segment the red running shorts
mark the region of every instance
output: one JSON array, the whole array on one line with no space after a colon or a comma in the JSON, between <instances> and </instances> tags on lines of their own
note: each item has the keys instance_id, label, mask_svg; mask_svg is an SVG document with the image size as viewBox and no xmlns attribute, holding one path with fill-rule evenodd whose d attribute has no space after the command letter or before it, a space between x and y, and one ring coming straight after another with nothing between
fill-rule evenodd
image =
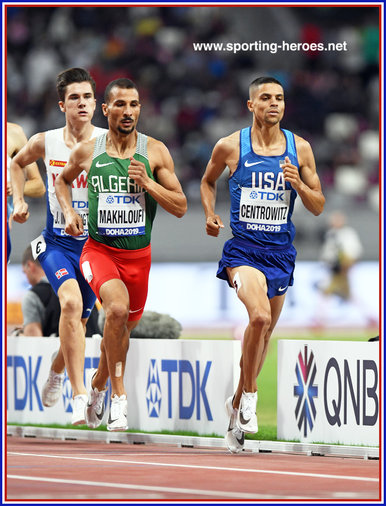
<instances>
[{"instance_id":1,"label":"red running shorts","mask_svg":"<svg viewBox=\"0 0 386 506\"><path fill-rule=\"evenodd\" d=\"M107 281L114 279L120 279L125 285L129 293L130 309L128 321L136 321L140 319L143 313L147 297L148 289L148 281L151 262L151 245L141 249L135 250L125 250L112 247L106 245L98 242L89 237L84 245L80 259L80 267L83 275L88 282L96 296L101 300L99 293L101 286Z\"/></svg>"}]
</instances>

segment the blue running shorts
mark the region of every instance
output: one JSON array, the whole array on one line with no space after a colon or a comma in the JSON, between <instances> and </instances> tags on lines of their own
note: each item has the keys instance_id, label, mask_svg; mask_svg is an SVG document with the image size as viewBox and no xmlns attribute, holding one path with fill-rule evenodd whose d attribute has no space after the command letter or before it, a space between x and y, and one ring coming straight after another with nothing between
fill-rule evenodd
<instances>
[{"instance_id":1,"label":"blue running shorts","mask_svg":"<svg viewBox=\"0 0 386 506\"><path fill-rule=\"evenodd\" d=\"M262 272L266 278L268 290L268 298L270 299L276 296L285 294L289 286L292 286L294 279L293 274L295 265L295 261L297 252L293 245L282 249L278 248L276 249L259 247L248 241L236 238L232 238L224 243L224 245L222 257L219 262L218 270L215 276L228 282L229 286L233 288L232 284L228 278L226 267L250 266L255 268Z\"/></svg>"},{"instance_id":2,"label":"blue running shorts","mask_svg":"<svg viewBox=\"0 0 386 506\"><path fill-rule=\"evenodd\" d=\"M85 241L72 241L75 243L71 246L60 244L59 241L43 232L46 248L43 252L39 254L38 259L51 285L56 293L63 282L69 279L76 279L78 283L81 292L83 303L83 307L82 318L88 318L95 304L96 297L89 285L82 275L79 264L80 257Z\"/></svg>"}]
</instances>

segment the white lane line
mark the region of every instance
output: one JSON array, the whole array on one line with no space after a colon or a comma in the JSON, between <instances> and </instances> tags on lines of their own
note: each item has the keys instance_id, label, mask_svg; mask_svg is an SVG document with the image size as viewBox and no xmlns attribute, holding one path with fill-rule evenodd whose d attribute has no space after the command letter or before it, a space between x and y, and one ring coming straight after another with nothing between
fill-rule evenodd
<instances>
[{"instance_id":1,"label":"white lane line","mask_svg":"<svg viewBox=\"0 0 386 506\"><path fill-rule=\"evenodd\" d=\"M98 482L82 480L76 480L60 479L41 477L32 477L12 475L8 475L7 479L25 480L29 481L46 482L60 484L65 484L86 486L114 488L122 489L139 490L153 492L159 492L190 495L205 496L212 496L217 498L221 497L239 499L265 499L272 498L273 495L257 494L241 492L206 490L182 488L129 484L102 482L98 481Z\"/></svg>"},{"instance_id":2,"label":"white lane line","mask_svg":"<svg viewBox=\"0 0 386 506\"><path fill-rule=\"evenodd\" d=\"M29 453L13 452L8 452L8 455L27 456L36 457L78 460L116 463L125 464L144 465L166 467L170 467L194 469L215 470L237 472L282 475L325 479L344 480L371 482L378 482L379 478L372 478L344 475L334 475L315 473L308 473L270 470L266 470L243 468L236 468L213 466L202 466L186 464L162 463L131 460L125 460L107 459L103 456L100 458L78 457L71 456L55 455Z\"/></svg>"}]
</instances>

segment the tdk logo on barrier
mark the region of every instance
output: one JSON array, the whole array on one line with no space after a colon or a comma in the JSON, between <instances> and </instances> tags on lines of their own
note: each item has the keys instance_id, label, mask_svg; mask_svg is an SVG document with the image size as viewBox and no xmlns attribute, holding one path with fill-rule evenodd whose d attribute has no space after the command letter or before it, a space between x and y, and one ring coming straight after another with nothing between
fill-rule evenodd
<instances>
[{"instance_id":1,"label":"tdk logo on barrier","mask_svg":"<svg viewBox=\"0 0 386 506\"><path fill-rule=\"evenodd\" d=\"M146 395L147 407L149 416L158 418L160 414L161 401L162 397L159 377L159 373L157 365L155 359L151 359L149 369L147 386Z\"/></svg>"},{"instance_id":2,"label":"tdk logo on barrier","mask_svg":"<svg viewBox=\"0 0 386 506\"><path fill-rule=\"evenodd\" d=\"M8 355L7 358L7 409L13 409L16 411L36 411L43 412L45 408L42 403L41 394L41 388L47 378L49 368L42 369L42 355L37 357L17 355ZM71 385L67 374L65 371L62 394L63 408L66 413L72 413L73 403ZM98 368L99 357L85 357L84 368L84 379L86 382L86 375L91 373L93 369ZM106 400L110 398L111 390L111 384L108 380L108 393L106 396ZM8 387L11 387L11 392L8 392Z\"/></svg>"},{"instance_id":3,"label":"tdk logo on barrier","mask_svg":"<svg viewBox=\"0 0 386 506\"><path fill-rule=\"evenodd\" d=\"M24 357L20 355L7 355L7 375L10 374L13 380L14 388L13 396L7 395L7 410L10 403L16 411L30 410L37 409L43 412L43 406L40 395L38 384L38 379L42 358L40 355L37 359L30 357ZM8 388L8 380L7 382L7 390Z\"/></svg>"},{"instance_id":4,"label":"tdk logo on barrier","mask_svg":"<svg viewBox=\"0 0 386 506\"><path fill-rule=\"evenodd\" d=\"M179 360L165 359L161 360L161 366L160 370L156 359L151 359L149 366L146 393L147 408L149 416L159 418L161 410L161 404L162 396L165 400L165 407L168 411L168 418L172 418L177 415L173 411L173 400L177 395L178 403L178 412L177 416L181 419L191 419L194 415L197 420L201 420L201 404L203 404L206 416L209 421L213 420L208 399L206 392L206 386L212 362L207 360L203 370L199 361L191 362L187 360ZM163 388L163 396L161 387L162 381L167 383L167 388Z\"/></svg>"},{"instance_id":5,"label":"tdk logo on barrier","mask_svg":"<svg viewBox=\"0 0 386 506\"><path fill-rule=\"evenodd\" d=\"M314 362L314 356L312 350L309 359L308 356L308 348L305 344L304 351L304 359L300 351L298 357L298 361L295 368L298 384L294 388L294 394L298 399L295 410L295 414L299 430L302 430L303 425L303 433L306 438L308 429L312 432L316 416L316 410L314 402L314 397L318 397L318 386L314 385L314 381L317 370L316 365Z\"/></svg>"}]
</instances>

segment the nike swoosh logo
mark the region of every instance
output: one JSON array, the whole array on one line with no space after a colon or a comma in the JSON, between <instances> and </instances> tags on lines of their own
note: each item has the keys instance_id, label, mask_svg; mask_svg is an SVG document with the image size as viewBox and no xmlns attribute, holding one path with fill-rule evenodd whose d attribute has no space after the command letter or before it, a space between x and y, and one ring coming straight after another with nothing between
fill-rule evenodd
<instances>
[{"instance_id":1,"label":"nike swoosh logo","mask_svg":"<svg viewBox=\"0 0 386 506\"><path fill-rule=\"evenodd\" d=\"M240 431L241 433L242 434L240 438L238 437L234 434L235 438L240 445L244 445L245 438L244 433L245 432ZM228 432L230 432L234 429L232 428L228 428Z\"/></svg>"},{"instance_id":2,"label":"nike swoosh logo","mask_svg":"<svg viewBox=\"0 0 386 506\"><path fill-rule=\"evenodd\" d=\"M129 312L130 313L135 313L140 311L144 308L139 308L141 309L131 311L130 309Z\"/></svg>"},{"instance_id":3,"label":"nike swoosh logo","mask_svg":"<svg viewBox=\"0 0 386 506\"><path fill-rule=\"evenodd\" d=\"M99 420L103 420L102 419L104 415L104 412L103 407L101 413L96 413L98 412L94 411L95 414ZM88 403L87 402L87 407L91 407L93 405Z\"/></svg>"},{"instance_id":4,"label":"nike swoosh logo","mask_svg":"<svg viewBox=\"0 0 386 506\"><path fill-rule=\"evenodd\" d=\"M243 425L247 425L245 424L249 423L250 419L246 420L243 416L242 412L240 412L240 421Z\"/></svg>"},{"instance_id":5,"label":"nike swoosh logo","mask_svg":"<svg viewBox=\"0 0 386 506\"><path fill-rule=\"evenodd\" d=\"M284 287L279 287L278 290L279 292L283 291L287 289L288 285Z\"/></svg>"},{"instance_id":6,"label":"nike swoosh logo","mask_svg":"<svg viewBox=\"0 0 386 506\"><path fill-rule=\"evenodd\" d=\"M240 445L244 445L244 434L242 431L242 435L240 439L236 436L236 439Z\"/></svg>"},{"instance_id":7,"label":"nike swoosh logo","mask_svg":"<svg viewBox=\"0 0 386 506\"><path fill-rule=\"evenodd\" d=\"M103 164L99 163L99 161L96 162L96 167L99 168L107 166L113 164L114 162L105 163Z\"/></svg>"},{"instance_id":8,"label":"nike swoosh logo","mask_svg":"<svg viewBox=\"0 0 386 506\"><path fill-rule=\"evenodd\" d=\"M264 162L261 161L251 163L247 161L246 161L244 165L246 166L244 167L250 167Z\"/></svg>"}]
</instances>

